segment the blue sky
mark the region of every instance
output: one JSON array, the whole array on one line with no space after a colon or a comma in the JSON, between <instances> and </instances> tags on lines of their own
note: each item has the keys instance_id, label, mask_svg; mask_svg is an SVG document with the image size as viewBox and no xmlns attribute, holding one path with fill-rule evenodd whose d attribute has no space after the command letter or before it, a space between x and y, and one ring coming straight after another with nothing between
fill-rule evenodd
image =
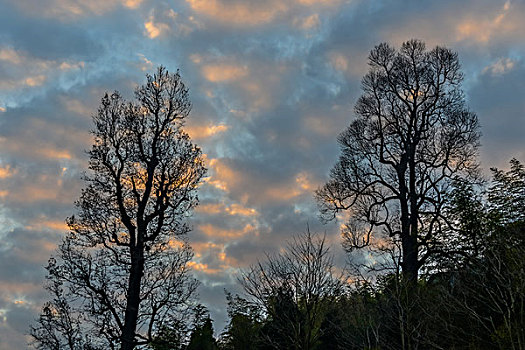
<instances>
[{"instance_id":1,"label":"blue sky","mask_svg":"<svg viewBox=\"0 0 525 350\"><path fill-rule=\"evenodd\" d=\"M224 288L237 291L236 272L269 252L278 251L292 234L304 231L308 223L313 231L326 231L341 264L344 260L336 224L321 225L312 192L325 181L338 156L337 136L354 118L353 107L360 94L360 80L367 70L367 55L374 46L385 41L397 46L413 37L425 41L429 48L441 44L458 52L465 76L464 88L469 107L478 114L482 127L480 160L484 169L495 166L504 168L513 156L525 162L525 1L488 0L455 1L303 0L197 0L175 1L141 0L0 0L0 350L25 348L28 325L35 318L47 296L42 288L45 274L44 266L66 229L64 219L75 212L73 204L83 185L79 175L86 169L87 157L83 151L90 147L91 118L104 92L117 90L130 99L134 89L160 63L172 71L179 70L190 91L193 109L187 123L187 130L206 155L209 174L200 191L201 204L190 221L193 229L189 236L196 253L194 271L203 284L200 289L201 301L208 305L219 331L226 322Z\"/></svg>"}]
</instances>

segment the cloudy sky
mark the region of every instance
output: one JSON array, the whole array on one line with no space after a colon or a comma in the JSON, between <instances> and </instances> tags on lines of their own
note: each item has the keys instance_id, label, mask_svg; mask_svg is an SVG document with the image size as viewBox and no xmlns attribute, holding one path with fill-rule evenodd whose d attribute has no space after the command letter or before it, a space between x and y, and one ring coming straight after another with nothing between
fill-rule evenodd
<instances>
[{"instance_id":1,"label":"cloudy sky","mask_svg":"<svg viewBox=\"0 0 525 350\"><path fill-rule=\"evenodd\" d=\"M281 247L292 234L304 231L308 223L313 231L326 231L335 251L343 262L336 226L319 223L312 192L324 182L338 155L336 137L353 118L353 106L360 93L360 79L367 72L367 55L376 44L386 41L395 45L412 38L424 39L428 47L442 44L458 52L466 76L464 86L470 108L478 114L483 133L480 159L484 168L505 166L513 156L525 162L525 2L493 0L449 1L305 0L0 0L0 350L25 349L27 329L47 297L42 288L46 263L66 229L64 219L75 212L73 204L83 186L79 176L88 163L84 150L90 148L91 117L105 91L118 90L131 99L134 88L144 82L144 75L162 64L172 71L179 69L190 91L193 108L186 129L206 154L209 176L200 191L201 203L192 219L190 239L195 250L194 270L203 283L200 292L201 300L209 306L219 332L226 321L224 289L236 291L236 270Z\"/></svg>"}]
</instances>

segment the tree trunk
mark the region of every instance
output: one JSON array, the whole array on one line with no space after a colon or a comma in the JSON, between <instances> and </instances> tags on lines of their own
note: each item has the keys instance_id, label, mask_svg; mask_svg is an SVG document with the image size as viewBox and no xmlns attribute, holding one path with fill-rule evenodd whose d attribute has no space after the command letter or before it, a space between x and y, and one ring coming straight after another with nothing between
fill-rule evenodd
<instances>
[{"instance_id":1,"label":"tree trunk","mask_svg":"<svg viewBox=\"0 0 525 350\"><path fill-rule=\"evenodd\" d=\"M127 298L127 302L125 314L124 325L121 338L121 350L132 350L135 346L135 337L140 299L141 281L144 268L144 253L141 246L131 248L131 264L128 287Z\"/></svg>"},{"instance_id":2,"label":"tree trunk","mask_svg":"<svg viewBox=\"0 0 525 350\"><path fill-rule=\"evenodd\" d=\"M402 236L403 263L402 270L404 279L410 284L416 283L418 278L418 265L417 242L417 237L410 234Z\"/></svg>"},{"instance_id":3,"label":"tree trunk","mask_svg":"<svg viewBox=\"0 0 525 350\"><path fill-rule=\"evenodd\" d=\"M413 286L417 282L419 266L418 263L418 238L419 232L418 221L419 213L417 202L418 200L416 184L416 173L415 152L418 143L414 141L409 150L408 164L409 176L409 189L407 206L410 205L410 213L407 219L408 223L404 228L406 229L404 237L402 238L403 258L404 263L403 270L403 275L410 286ZM412 119L416 119L415 115Z\"/></svg>"}]
</instances>

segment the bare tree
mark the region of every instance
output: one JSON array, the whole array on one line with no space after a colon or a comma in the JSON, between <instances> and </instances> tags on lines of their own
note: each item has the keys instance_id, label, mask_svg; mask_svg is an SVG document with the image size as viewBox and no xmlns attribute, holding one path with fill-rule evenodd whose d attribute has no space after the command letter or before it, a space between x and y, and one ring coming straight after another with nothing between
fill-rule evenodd
<instances>
[{"instance_id":1,"label":"bare tree","mask_svg":"<svg viewBox=\"0 0 525 350\"><path fill-rule=\"evenodd\" d=\"M82 322L77 322L77 330L93 348L128 350L151 342L158 330L176 321L188 300L194 293L197 283L188 273L188 263L192 257L192 251L181 236L190 230L185 220L197 202L196 189L206 171L202 154L182 129L183 124L191 109L188 91L179 74L170 74L161 66L153 76L147 74L147 82L135 90L136 102L126 102L117 92L103 97L98 112L94 117L94 144L90 152L90 173L84 177L87 184L76 204L79 214L66 220L71 230L60 246L57 258L51 260L48 267L51 291L68 305L67 311L75 317L82 316ZM66 309L51 304L46 307L52 317L43 318L32 331L38 348L49 348L39 336L48 323L62 318ZM70 346L56 348L77 349ZM60 292L55 286L60 285Z\"/></svg>"},{"instance_id":2,"label":"bare tree","mask_svg":"<svg viewBox=\"0 0 525 350\"><path fill-rule=\"evenodd\" d=\"M460 86L463 76L460 70L457 54L446 48L439 46L427 52L423 42L416 40L405 41L399 51L384 43L376 46L369 55L370 70L362 80L363 95L359 99L355 107L357 117L338 138L341 148L341 154L339 160L330 173L330 180L316 192L322 218L333 221L340 212L347 212L349 219L342 232L349 250L366 247L395 238L401 240L402 256L401 265L404 277L412 281L417 280L420 269L435 251L437 234L444 225L450 224L442 213L447 193L451 192L453 180L459 178L472 181L478 177L478 165L476 159L480 133L476 115L467 109Z\"/></svg>"},{"instance_id":3,"label":"bare tree","mask_svg":"<svg viewBox=\"0 0 525 350\"><path fill-rule=\"evenodd\" d=\"M277 349L283 348L284 344L277 342L278 338L284 339L285 347L297 349L314 349L321 335L320 328L327 310L327 306L331 301L342 293L344 286L342 274L336 275L333 259L324 237L311 233L308 229L305 233L294 237L282 253L274 256L268 255L265 262L260 262L253 266L242 274L241 283L246 293L262 309L268 320L275 322L276 326L272 328L271 334L263 334L265 342Z\"/></svg>"}]
</instances>

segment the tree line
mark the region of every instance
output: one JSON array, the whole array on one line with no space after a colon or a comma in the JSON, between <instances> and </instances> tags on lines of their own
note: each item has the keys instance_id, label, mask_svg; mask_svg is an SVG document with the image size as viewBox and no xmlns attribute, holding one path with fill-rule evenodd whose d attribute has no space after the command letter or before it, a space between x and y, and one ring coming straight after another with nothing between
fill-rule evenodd
<instances>
[{"instance_id":1,"label":"tree line","mask_svg":"<svg viewBox=\"0 0 525 350\"><path fill-rule=\"evenodd\" d=\"M491 182L483 179L478 161L480 128L477 116L467 107L461 85L463 77L457 53L441 46L428 51L422 41L409 40L397 49L388 44L377 45L369 55L369 70L362 81L363 94L356 103L354 120L338 137L341 153L326 182L315 193L322 221L345 220L341 227L342 244L348 254L348 265L342 270L334 265L334 258L323 235L309 231L294 236L283 251L267 257L239 274L239 282L245 292L241 295L226 294L229 322L224 332L214 339L213 323L206 308L197 302L197 282L191 275L188 264L194 255L186 239L190 212L198 203L197 189L206 171L202 152L182 129L191 109L188 91L178 72L172 75L162 66L135 93L135 101L127 101L117 92L105 95L95 116L87 182L76 205L78 213L66 220L70 230L47 265L48 277L45 287L52 296L31 328L32 344L37 349L275 349L525 349L525 167L514 158L508 171L493 169Z\"/></svg>"}]
</instances>

